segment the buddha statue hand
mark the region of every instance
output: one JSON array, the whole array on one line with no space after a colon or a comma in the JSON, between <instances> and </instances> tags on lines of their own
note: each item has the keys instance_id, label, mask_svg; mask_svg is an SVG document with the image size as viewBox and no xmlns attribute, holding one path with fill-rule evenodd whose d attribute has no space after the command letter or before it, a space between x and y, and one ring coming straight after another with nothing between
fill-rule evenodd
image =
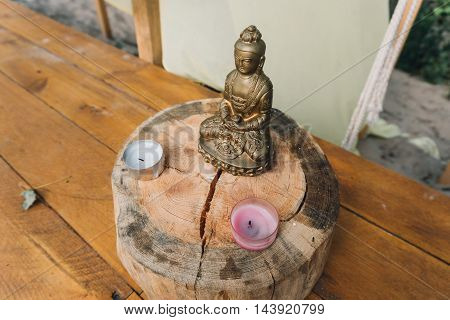
<instances>
[{"instance_id":1,"label":"buddha statue hand","mask_svg":"<svg viewBox=\"0 0 450 320\"><path fill-rule=\"evenodd\" d=\"M247 127L244 121L243 122L241 117L241 121L237 121L237 122L232 119L225 120L224 124L227 129L233 131L246 131L247 129Z\"/></svg>"},{"instance_id":2,"label":"buddha statue hand","mask_svg":"<svg viewBox=\"0 0 450 320\"><path fill-rule=\"evenodd\" d=\"M236 114L231 116L231 120L235 122L235 123L239 123L243 120L242 117Z\"/></svg>"},{"instance_id":3,"label":"buddha statue hand","mask_svg":"<svg viewBox=\"0 0 450 320\"><path fill-rule=\"evenodd\" d=\"M220 117L221 115L222 120L227 120L230 116L230 110L231 104L225 99L223 99L220 104L219 107Z\"/></svg>"}]
</instances>

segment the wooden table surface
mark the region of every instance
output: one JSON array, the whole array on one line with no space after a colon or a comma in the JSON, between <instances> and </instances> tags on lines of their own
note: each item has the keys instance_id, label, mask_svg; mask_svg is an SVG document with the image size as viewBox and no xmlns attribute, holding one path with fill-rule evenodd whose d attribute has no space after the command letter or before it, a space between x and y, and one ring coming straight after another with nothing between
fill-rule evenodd
<instances>
[{"instance_id":1,"label":"wooden table surface","mask_svg":"<svg viewBox=\"0 0 450 320\"><path fill-rule=\"evenodd\" d=\"M116 153L135 127L159 110L176 103L218 95L193 82L174 75L12 2L0 0L0 177L0 299L140 299L146 297L124 269L116 255L114 222L110 177ZM441 193L360 158L324 141L319 141L337 174L340 185L341 209L329 258L323 274L310 296L311 299L447 299L450 295L450 198ZM37 189L42 200L27 211L22 210L20 192L28 186L48 185Z\"/></svg>"}]
</instances>

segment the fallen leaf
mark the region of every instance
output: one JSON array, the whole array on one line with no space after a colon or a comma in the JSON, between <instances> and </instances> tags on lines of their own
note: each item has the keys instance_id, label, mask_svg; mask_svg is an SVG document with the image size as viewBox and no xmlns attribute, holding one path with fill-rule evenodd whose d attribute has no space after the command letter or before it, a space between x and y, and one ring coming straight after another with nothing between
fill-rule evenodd
<instances>
[{"instance_id":1,"label":"fallen leaf","mask_svg":"<svg viewBox=\"0 0 450 320\"><path fill-rule=\"evenodd\" d=\"M388 123L388 122L381 118L380 118L375 121L369 125L367 134L370 135L375 136L381 138L388 139L396 137L406 137L410 136L406 133L403 133L397 125L392 123Z\"/></svg>"},{"instance_id":2,"label":"fallen leaf","mask_svg":"<svg viewBox=\"0 0 450 320\"><path fill-rule=\"evenodd\" d=\"M429 137L423 136L422 137L418 137L414 138L408 140L408 142L414 145L430 156L438 160L440 160L440 153L437 145L435 141Z\"/></svg>"},{"instance_id":3,"label":"fallen leaf","mask_svg":"<svg viewBox=\"0 0 450 320\"><path fill-rule=\"evenodd\" d=\"M22 208L25 210L27 210L35 203L37 199L37 195L34 189L28 189L22 192L21 193L21 194L24 198L24 200L22 204Z\"/></svg>"}]
</instances>

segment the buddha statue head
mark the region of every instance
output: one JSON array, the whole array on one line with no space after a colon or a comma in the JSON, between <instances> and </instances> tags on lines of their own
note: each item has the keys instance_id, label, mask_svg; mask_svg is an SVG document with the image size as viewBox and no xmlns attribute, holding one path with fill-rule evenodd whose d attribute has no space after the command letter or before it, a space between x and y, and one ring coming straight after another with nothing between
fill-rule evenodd
<instances>
[{"instance_id":1,"label":"buddha statue head","mask_svg":"<svg viewBox=\"0 0 450 320\"><path fill-rule=\"evenodd\" d=\"M236 69L240 74L245 75L250 75L255 73L259 73L262 69L265 61L265 54L266 46L265 42L261 38L262 36L260 32L255 26L251 25L242 31L240 35L240 38L236 41L234 54L235 58Z\"/></svg>"}]
</instances>

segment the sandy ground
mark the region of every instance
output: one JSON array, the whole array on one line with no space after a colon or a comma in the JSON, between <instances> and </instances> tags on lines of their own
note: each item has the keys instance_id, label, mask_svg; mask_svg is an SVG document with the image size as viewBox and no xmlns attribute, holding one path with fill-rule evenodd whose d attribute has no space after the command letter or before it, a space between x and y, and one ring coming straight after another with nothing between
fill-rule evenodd
<instances>
[{"instance_id":1,"label":"sandy ground","mask_svg":"<svg viewBox=\"0 0 450 320\"><path fill-rule=\"evenodd\" d=\"M430 84L399 71L395 71L392 76L385 101L384 111L380 116L391 123L397 124L403 132L407 133L412 137L426 136L434 140L439 148L441 160L435 159L408 142L406 138L399 137L390 139L385 139L369 136L360 142L358 146L361 156L423 183L425 183L450 195L450 186L439 185L437 182L450 158L450 109L449 90L448 86L438 86ZM17 0L36 11L118 47L132 54L137 53L132 17L108 5L107 9L111 24L114 40L109 40L102 37L98 23L95 8L95 2L91 0Z\"/></svg>"},{"instance_id":2,"label":"sandy ground","mask_svg":"<svg viewBox=\"0 0 450 320\"><path fill-rule=\"evenodd\" d=\"M96 8L94 0L77 0L73 1L69 0L13 0L19 2L36 11L64 24L91 35L132 54L137 55L137 51L134 28L134 24L131 16L118 10L107 4L107 10L112 32L114 39L110 40L103 37L97 20Z\"/></svg>"},{"instance_id":3,"label":"sandy ground","mask_svg":"<svg viewBox=\"0 0 450 320\"><path fill-rule=\"evenodd\" d=\"M437 182L450 158L450 99L448 101L449 87L441 85L433 85L396 70L392 75L388 89L381 117L390 123L398 124L402 132L409 134L410 138L426 136L435 141L440 153L440 161L434 158L408 142L408 138L399 137L390 139L385 139L369 136L359 143L358 148L362 156L409 177L432 186L450 195L449 186L438 185Z\"/></svg>"}]
</instances>

